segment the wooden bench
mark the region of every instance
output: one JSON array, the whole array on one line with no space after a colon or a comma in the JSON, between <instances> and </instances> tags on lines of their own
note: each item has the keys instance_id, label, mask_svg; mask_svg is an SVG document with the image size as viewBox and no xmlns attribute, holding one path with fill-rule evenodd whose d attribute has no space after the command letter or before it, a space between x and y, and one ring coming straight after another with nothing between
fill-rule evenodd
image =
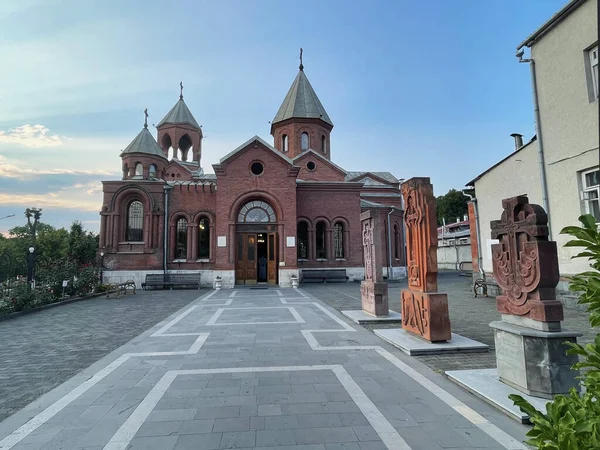
<instances>
[{"instance_id":1,"label":"wooden bench","mask_svg":"<svg viewBox=\"0 0 600 450\"><path fill-rule=\"evenodd\" d=\"M159 287L163 290L166 284L165 281L165 274L147 274L145 280L142 284L142 289L145 290L150 287Z\"/></svg>"},{"instance_id":2,"label":"wooden bench","mask_svg":"<svg viewBox=\"0 0 600 450\"><path fill-rule=\"evenodd\" d=\"M349 278L346 274L346 269L304 269L301 273L301 283L314 282L320 282L324 283L331 282L347 282Z\"/></svg>"},{"instance_id":3,"label":"wooden bench","mask_svg":"<svg viewBox=\"0 0 600 450\"><path fill-rule=\"evenodd\" d=\"M129 292L132 292L135 296L136 292L136 286L134 280L128 280L122 283L110 285L109 289L107 290L107 294L106 298L110 298L110 294L116 293L116 298L119 298L121 294L125 295Z\"/></svg>"},{"instance_id":4,"label":"wooden bench","mask_svg":"<svg viewBox=\"0 0 600 450\"><path fill-rule=\"evenodd\" d=\"M145 280L142 284L142 289L146 290L147 288L152 287L168 288L172 290L175 287L193 286L197 289L200 289L200 274L196 273L189 274L147 274Z\"/></svg>"},{"instance_id":5,"label":"wooden bench","mask_svg":"<svg viewBox=\"0 0 600 450\"><path fill-rule=\"evenodd\" d=\"M195 274L167 274L167 278L166 283L171 289L177 286L183 287L184 286L193 286L197 289L200 289L200 274Z\"/></svg>"},{"instance_id":6,"label":"wooden bench","mask_svg":"<svg viewBox=\"0 0 600 450\"><path fill-rule=\"evenodd\" d=\"M485 297L489 297L488 292L488 287L493 287L499 289L499 287L497 283L491 281L487 281L482 278L480 278L475 281L473 287L474 295L475 299L478 295L478 290L481 289L482 291L482 295L485 295Z\"/></svg>"}]
</instances>

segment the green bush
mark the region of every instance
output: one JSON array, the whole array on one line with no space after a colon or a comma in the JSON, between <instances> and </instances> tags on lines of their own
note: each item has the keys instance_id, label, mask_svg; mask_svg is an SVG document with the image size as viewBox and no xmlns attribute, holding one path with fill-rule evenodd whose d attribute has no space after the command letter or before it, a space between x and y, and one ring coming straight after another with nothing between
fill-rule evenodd
<instances>
[{"instance_id":1,"label":"green bush","mask_svg":"<svg viewBox=\"0 0 600 450\"><path fill-rule=\"evenodd\" d=\"M571 389L569 395L557 395L554 400L547 404L545 414L537 410L519 395L510 395L509 398L525 413L529 415L533 428L526 434L530 438L527 443L540 450L579 450L600 449L600 335L596 335L594 342L584 346L566 342L571 347L566 353L579 355L580 361L572 367L583 371L580 379L582 394L578 393L576 389ZM591 269L570 278L570 289L580 294L579 303L587 305L590 323L593 328L600 326L600 237L594 216L589 215L579 217L582 227L565 227L560 233L575 237L564 246L571 247L581 247L585 249L572 258L589 258Z\"/></svg>"}]
</instances>

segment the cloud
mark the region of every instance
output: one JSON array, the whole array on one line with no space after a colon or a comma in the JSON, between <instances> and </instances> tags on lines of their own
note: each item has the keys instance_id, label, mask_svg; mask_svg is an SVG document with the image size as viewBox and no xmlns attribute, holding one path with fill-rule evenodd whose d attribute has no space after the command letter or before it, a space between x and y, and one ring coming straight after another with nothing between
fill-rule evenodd
<instances>
[{"instance_id":1,"label":"cloud","mask_svg":"<svg viewBox=\"0 0 600 450\"><path fill-rule=\"evenodd\" d=\"M46 175L82 175L87 176L91 175L96 176L113 176L117 173L105 170L78 170L59 168L61 169L35 169L24 166L20 163L19 164L10 161L2 155L0 155L0 179L3 177L22 180L36 178Z\"/></svg>"},{"instance_id":2,"label":"cloud","mask_svg":"<svg viewBox=\"0 0 600 450\"><path fill-rule=\"evenodd\" d=\"M28 147L38 148L41 147L53 147L62 145L66 138L55 134L49 134L50 129L40 124L34 125L25 124L25 125L10 129L7 131L0 131L0 143L7 144L16 144Z\"/></svg>"}]
</instances>

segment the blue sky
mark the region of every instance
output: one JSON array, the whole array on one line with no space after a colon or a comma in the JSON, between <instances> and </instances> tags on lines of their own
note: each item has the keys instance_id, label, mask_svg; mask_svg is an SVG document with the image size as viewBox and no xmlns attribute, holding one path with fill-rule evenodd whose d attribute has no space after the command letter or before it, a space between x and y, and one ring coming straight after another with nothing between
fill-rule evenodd
<instances>
[{"instance_id":1,"label":"blue sky","mask_svg":"<svg viewBox=\"0 0 600 450\"><path fill-rule=\"evenodd\" d=\"M100 2L21 0L0 3L0 59L4 68L0 90L0 217L13 213L17 217L0 220L0 232L23 223L25 207L43 207L43 220L56 226L69 226L73 220L81 220L88 229L98 231L102 197L100 180L120 178L120 152L137 135L143 123L143 109L148 107L150 124L158 123L178 99L180 79L185 83L185 99L204 132L202 164L206 172L225 154L256 134L272 143L268 127L296 74L299 48L303 46L305 72L335 125L331 139L332 160L347 170L391 171L399 178L431 176L436 195L459 188L513 150L512 132L520 132L528 139L534 134L529 68L515 59L515 46L563 6L566 0L488 0L370 1L340 0L291 2L275 0L165 1L104 0Z\"/></svg>"}]
</instances>

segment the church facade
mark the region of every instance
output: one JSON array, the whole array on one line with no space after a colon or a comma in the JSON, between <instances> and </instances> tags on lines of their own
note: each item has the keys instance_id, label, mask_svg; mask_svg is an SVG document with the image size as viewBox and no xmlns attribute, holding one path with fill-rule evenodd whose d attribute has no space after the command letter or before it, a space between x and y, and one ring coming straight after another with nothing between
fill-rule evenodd
<instances>
[{"instance_id":1,"label":"church facade","mask_svg":"<svg viewBox=\"0 0 600 450\"><path fill-rule=\"evenodd\" d=\"M214 174L205 173L201 166L203 132L183 99L183 87L179 100L157 126L157 139L149 132L146 121L143 129L121 153L123 180L103 182L99 252L102 256L105 281L110 283L133 279L139 287L148 273L200 273L202 285L211 286L218 276L224 288L239 284L265 284L289 286L293 275L301 278L302 270L344 268L350 280L364 278L360 213L375 209L381 216L381 242L385 243L380 262L385 275L400 276L404 268L403 210L398 178L387 172L348 172L331 161L330 138L333 124L306 76L302 65L271 124L272 145L255 135L213 165Z\"/></svg>"}]
</instances>

